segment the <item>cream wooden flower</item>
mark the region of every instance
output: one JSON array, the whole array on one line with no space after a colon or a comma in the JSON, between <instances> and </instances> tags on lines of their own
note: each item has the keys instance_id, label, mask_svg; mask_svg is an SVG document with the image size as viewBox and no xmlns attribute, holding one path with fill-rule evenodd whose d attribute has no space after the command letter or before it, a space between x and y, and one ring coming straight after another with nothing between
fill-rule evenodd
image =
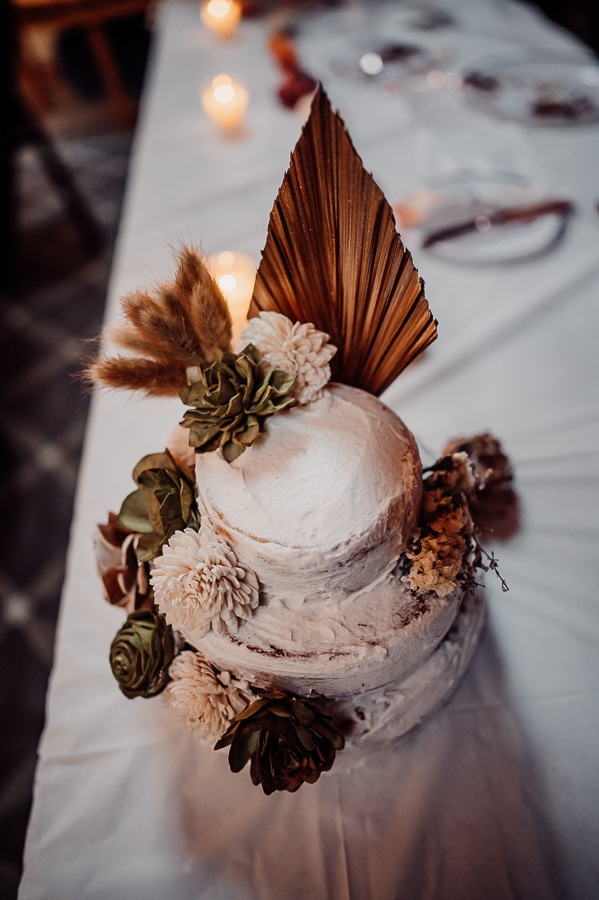
<instances>
[{"instance_id":1,"label":"cream wooden flower","mask_svg":"<svg viewBox=\"0 0 599 900\"><path fill-rule=\"evenodd\" d=\"M200 653L193 651L183 651L172 663L169 670L170 680L163 694L164 701L180 723L190 732L197 732L198 736L212 742L220 738L236 714L242 711L254 698L246 681L238 680L225 671L220 673Z\"/></svg>"},{"instance_id":2,"label":"cream wooden flower","mask_svg":"<svg viewBox=\"0 0 599 900\"><path fill-rule=\"evenodd\" d=\"M266 364L269 368L282 370L296 375L296 381L291 392L300 405L318 399L324 386L331 378L330 360L337 350L328 340L328 334L318 330L310 323L293 323L284 315L271 311L264 311L252 319L241 335L245 341L254 345L261 353Z\"/></svg>"},{"instance_id":3,"label":"cream wooden flower","mask_svg":"<svg viewBox=\"0 0 599 900\"><path fill-rule=\"evenodd\" d=\"M152 569L151 580L157 605L169 623L186 637L192 633L195 639L202 636L211 628L218 633L236 632L243 621L251 616L259 601L259 586L255 574L240 564L233 549L208 525L203 522L199 532L191 528L176 532L164 547L162 555L155 559Z\"/></svg>"}]
</instances>

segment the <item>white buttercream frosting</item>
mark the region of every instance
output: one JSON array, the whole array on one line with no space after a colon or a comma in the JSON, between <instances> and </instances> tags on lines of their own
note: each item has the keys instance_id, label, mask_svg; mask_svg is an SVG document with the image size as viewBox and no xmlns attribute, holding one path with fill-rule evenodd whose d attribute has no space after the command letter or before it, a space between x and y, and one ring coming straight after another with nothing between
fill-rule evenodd
<instances>
[{"instance_id":1,"label":"white buttercream frosting","mask_svg":"<svg viewBox=\"0 0 599 900\"><path fill-rule=\"evenodd\" d=\"M463 604L463 589L459 583L445 597L411 588L397 562L416 530L421 503L422 470L414 438L400 419L372 395L347 386L329 383L318 401L271 416L258 440L230 465L217 453L198 454L196 462L198 501L204 526L208 525L231 547L239 564L256 574L260 587L260 605L235 633L219 633L189 624L183 635L215 666L252 685L255 690L276 688L301 696L320 695L338 700L340 711L356 724L337 765L353 765L363 752L374 751L417 725L448 695L468 664L480 632L482 613L479 601Z\"/></svg>"},{"instance_id":2,"label":"white buttercream frosting","mask_svg":"<svg viewBox=\"0 0 599 900\"><path fill-rule=\"evenodd\" d=\"M196 465L199 507L232 546L240 560L256 572L266 599L284 598L287 603L298 603L333 592L355 593L390 571L416 527L421 495L421 466L415 439L400 419L371 394L344 385L334 384L325 388L323 398L306 406L278 413L268 419L262 436L241 456L230 465L217 453L198 454Z\"/></svg>"},{"instance_id":3,"label":"white buttercream frosting","mask_svg":"<svg viewBox=\"0 0 599 900\"><path fill-rule=\"evenodd\" d=\"M294 608L281 603L272 603L258 610L254 618L246 622L236 635L218 635L211 632L204 637L188 632L187 638L220 668L226 668L262 688L271 686L302 695L313 693L334 696L371 690L379 686L408 676L431 654L453 624L462 596L461 587L445 598L412 594L395 574L390 574L361 593L344 597L323 597L321 601Z\"/></svg>"},{"instance_id":4,"label":"white buttercream frosting","mask_svg":"<svg viewBox=\"0 0 599 900\"><path fill-rule=\"evenodd\" d=\"M450 632L420 667L405 679L390 683L369 692L340 698L337 707L337 713L355 723L352 733L347 737L344 751L338 755L334 771L344 771L362 763L370 757L386 751L432 716L451 697L471 662L478 644L485 621L485 605L481 593L465 595Z\"/></svg>"}]
</instances>

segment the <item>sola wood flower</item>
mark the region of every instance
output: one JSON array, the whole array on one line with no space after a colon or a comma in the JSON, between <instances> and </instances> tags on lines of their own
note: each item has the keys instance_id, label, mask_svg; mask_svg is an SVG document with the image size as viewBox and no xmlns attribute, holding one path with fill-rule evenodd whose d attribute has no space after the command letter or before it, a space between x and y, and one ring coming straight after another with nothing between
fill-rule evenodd
<instances>
[{"instance_id":1,"label":"sola wood flower","mask_svg":"<svg viewBox=\"0 0 599 900\"><path fill-rule=\"evenodd\" d=\"M329 363L336 351L335 347L328 342L329 335L316 329L311 323L293 323L284 315L271 311L265 311L250 320L249 324L243 333L243 338L257 347L268 367L274 369L280 369L294 374L296 379L291 392L300 405L318 399L324 386L331 379L331 369Z\"/></svg>"},{"instance_id":2,"label":"sola wood flower","mask_svg":"<svg viewBox=\"0 0 599 900\"><path fill-rule=\"evenodd\" d=\"M220 448L226 461L231 462L244 452L257 438L266 417L294 403L294 397L289 393L295 379L293 375L276 369L265 374L261 367L262 358L257 349L250 344L238 354L215 352L215 361L209 366L201 367L196 370L197 378L180 395L184 403L192 408L185 413L181 424L190 429L190 444L200 453L213 451Z\"/></svg>"},{"instance_id":3,"label":"sola wood flower","mask_svg":"<svg viewBox=\"0 0 599 900\"><path fill-rule=\"evenodd\" d=\"M113 673L123 694L130 699L140 696L146 698L154 696L164 690L168 677L168 667L173 658L175 649L174 639L171 628L155 609L137 611L130 613L125 623L117 633L110 647L110 662Z\"/></svg>"},{"instance_id":4,"label":"sola wood flower","mask_svg":"<svg viewBox=\"0 0 599 900\"><path fill-rule=\"evenodd\" d=\"M259 590L257 578L253 572L240 565L232 548L216 534L209 525L203 522L199 532L189 528L175 534L164 548L162 555L155 560L152 570L151 579L157 605L170 624L186 636L192 633L197 640L211 628L218 633L236 632L243 621L251 616L259 601Z\"/></svg>"},{"instance_id":5,"label":"sola wood flower","mask_svg":"<svg viewBox=\"0 0 599 900\"><path fill-rule=\"evenodd\" d=\"M199 736L213 742L222 735L236 715L244 710L253 697L247 682L236 679L226 671L218 672L213 665L198 652L184 650L172 663L169 670L170 681L163 695L165 702L182 725L191 732L198 732Z\"/></svg>"},{"instance_id":6,"label":"sola wood flower","mask_svg":"<svg viewBox=\"0 0 599 900\"><path fill-rule=\"evenodd\" d=\"M286 696L278 692L263 694L240 713L216 745L215 750L230 745L229 762L232 772L239 772L251 759L250 774L253 785L261 784L266 795L278 790L294 792L304 783L315 783L322 772L330 770L335 760L336 752L344 748L344 737L335 726L331 715L316 702Z\"/></svg>"},{"instance_id":7,"label":"sola wood flower","mask_svg":"<svg viewBox=\"0 0 599 900\"><path fill-rule=\"evenodd\" d=\"M94 549L98 571L102 580L106 600L113 605L122 607L129 612L142 608L148 608L152 605L149 577L149 567L147 563L139 562L136 553L139 534L121 526L115 513L109 513L108 523L98 525L94 540Z\"/></svg>"}]
</instances>

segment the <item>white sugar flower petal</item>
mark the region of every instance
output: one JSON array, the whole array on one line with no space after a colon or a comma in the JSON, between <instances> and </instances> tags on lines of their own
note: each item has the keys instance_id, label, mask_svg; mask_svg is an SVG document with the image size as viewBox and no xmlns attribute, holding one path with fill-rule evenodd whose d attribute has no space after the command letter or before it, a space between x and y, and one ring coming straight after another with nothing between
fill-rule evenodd
<instances>
[{"instance_id":1,"label":"white sugar flower petal","mask_svg":"<svg viewBox=\"0 0 599 900\"><path fill-rule=\"evenodd\" d=\"M211 627L218 633L237 631L241 623L251 616L259 601L259 585L254 573L240 565L232 548L208 525L203 522L199 532L191 528L176 532L153 564L151 578L157 606L171 625L185 636L192 633L196 639L206 633Z\"/></svg>"},{"instance_id":2,"label":"white sugar flower petal","mask_svg":"<svg viewBox=\"0 0 599 900\"><path fill-rule=\"evenodd\" d=\"M242 336L245 341L254 344L263 356L264 362L269 369L281 369L297 376L291 392L301 405L318 399L325 384L330 380L331 372L329 363L336 350L334 346L328 343L328 334L317 330L311 323L293 323L284 315L271 311L263 311L258 316L251 319Z\"/></svg>"},{"instance_id":3,"label":"white sugar flower petal","mask_svg":"<svg viewBox=\"0 0 599 900\"><path fill-rule=\"evenodd\" d=\"M170 681L163 693L163 699L179 721L187 730L197 733L199 737L214 742L220 738L234 717L250 703L253 697L247 682L236 679L228 672L218 672L202 654L194 651L184 651L173 660L169 670Z\"/></svg>"}]
</instances>

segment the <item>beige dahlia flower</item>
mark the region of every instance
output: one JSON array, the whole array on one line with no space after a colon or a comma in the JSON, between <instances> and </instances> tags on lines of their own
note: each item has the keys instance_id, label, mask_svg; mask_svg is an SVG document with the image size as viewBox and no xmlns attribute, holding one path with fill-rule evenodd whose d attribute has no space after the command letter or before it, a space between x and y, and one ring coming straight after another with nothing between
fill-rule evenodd
<instances>
[{"instance_id":1,"label":"beige dahlia flower","mask_svg":"<svg viewBox=\"0 0 599 900\"><path fill-rule=\"evenodd\" d=\"M238 680L225 671L219 673L210 662L199 653L194 651L183 651L172 663L169 670L170 680L163 694L164 701L180 723L190 732L197 732L200 737L210 741L218 741L236 714L242 712L254 698L246 681Z\"/></svg>"},{"instance_id":2,"label":"beige dahlia flower","mask_svg":"<svg viewBox=\"0 0 599 900\"><path fill-rule=\"evenodd\" d=\"M259 601L259 586L255 574L240 564L233 549L208 525L203 522L198 533L191 528L176 532L153 563L151 579L157 605L169 623L185 637L192 633L197 640L211 628L218 633L236 632L243 621L251 616Z\"/></svg>"},{"instance_id":3,"label":"beige dahlia flower","mask_svg":"<svg viewBox=\"0 0 599 900\"><path fill-rule=\"evenodd\" d=\"M316 329L311 323L293 323L284 315L271 311L263 311L258 316L251 319L242 336L245 341L253 344L260 352L266 365L272 369L280 369L296 376L296 380L291 392L299 404L305 404L317 399L321 394L322 389L331 378L330 360L336 351L336 347L327 342L329 335Z\"/></svg>"}]
</instances>

